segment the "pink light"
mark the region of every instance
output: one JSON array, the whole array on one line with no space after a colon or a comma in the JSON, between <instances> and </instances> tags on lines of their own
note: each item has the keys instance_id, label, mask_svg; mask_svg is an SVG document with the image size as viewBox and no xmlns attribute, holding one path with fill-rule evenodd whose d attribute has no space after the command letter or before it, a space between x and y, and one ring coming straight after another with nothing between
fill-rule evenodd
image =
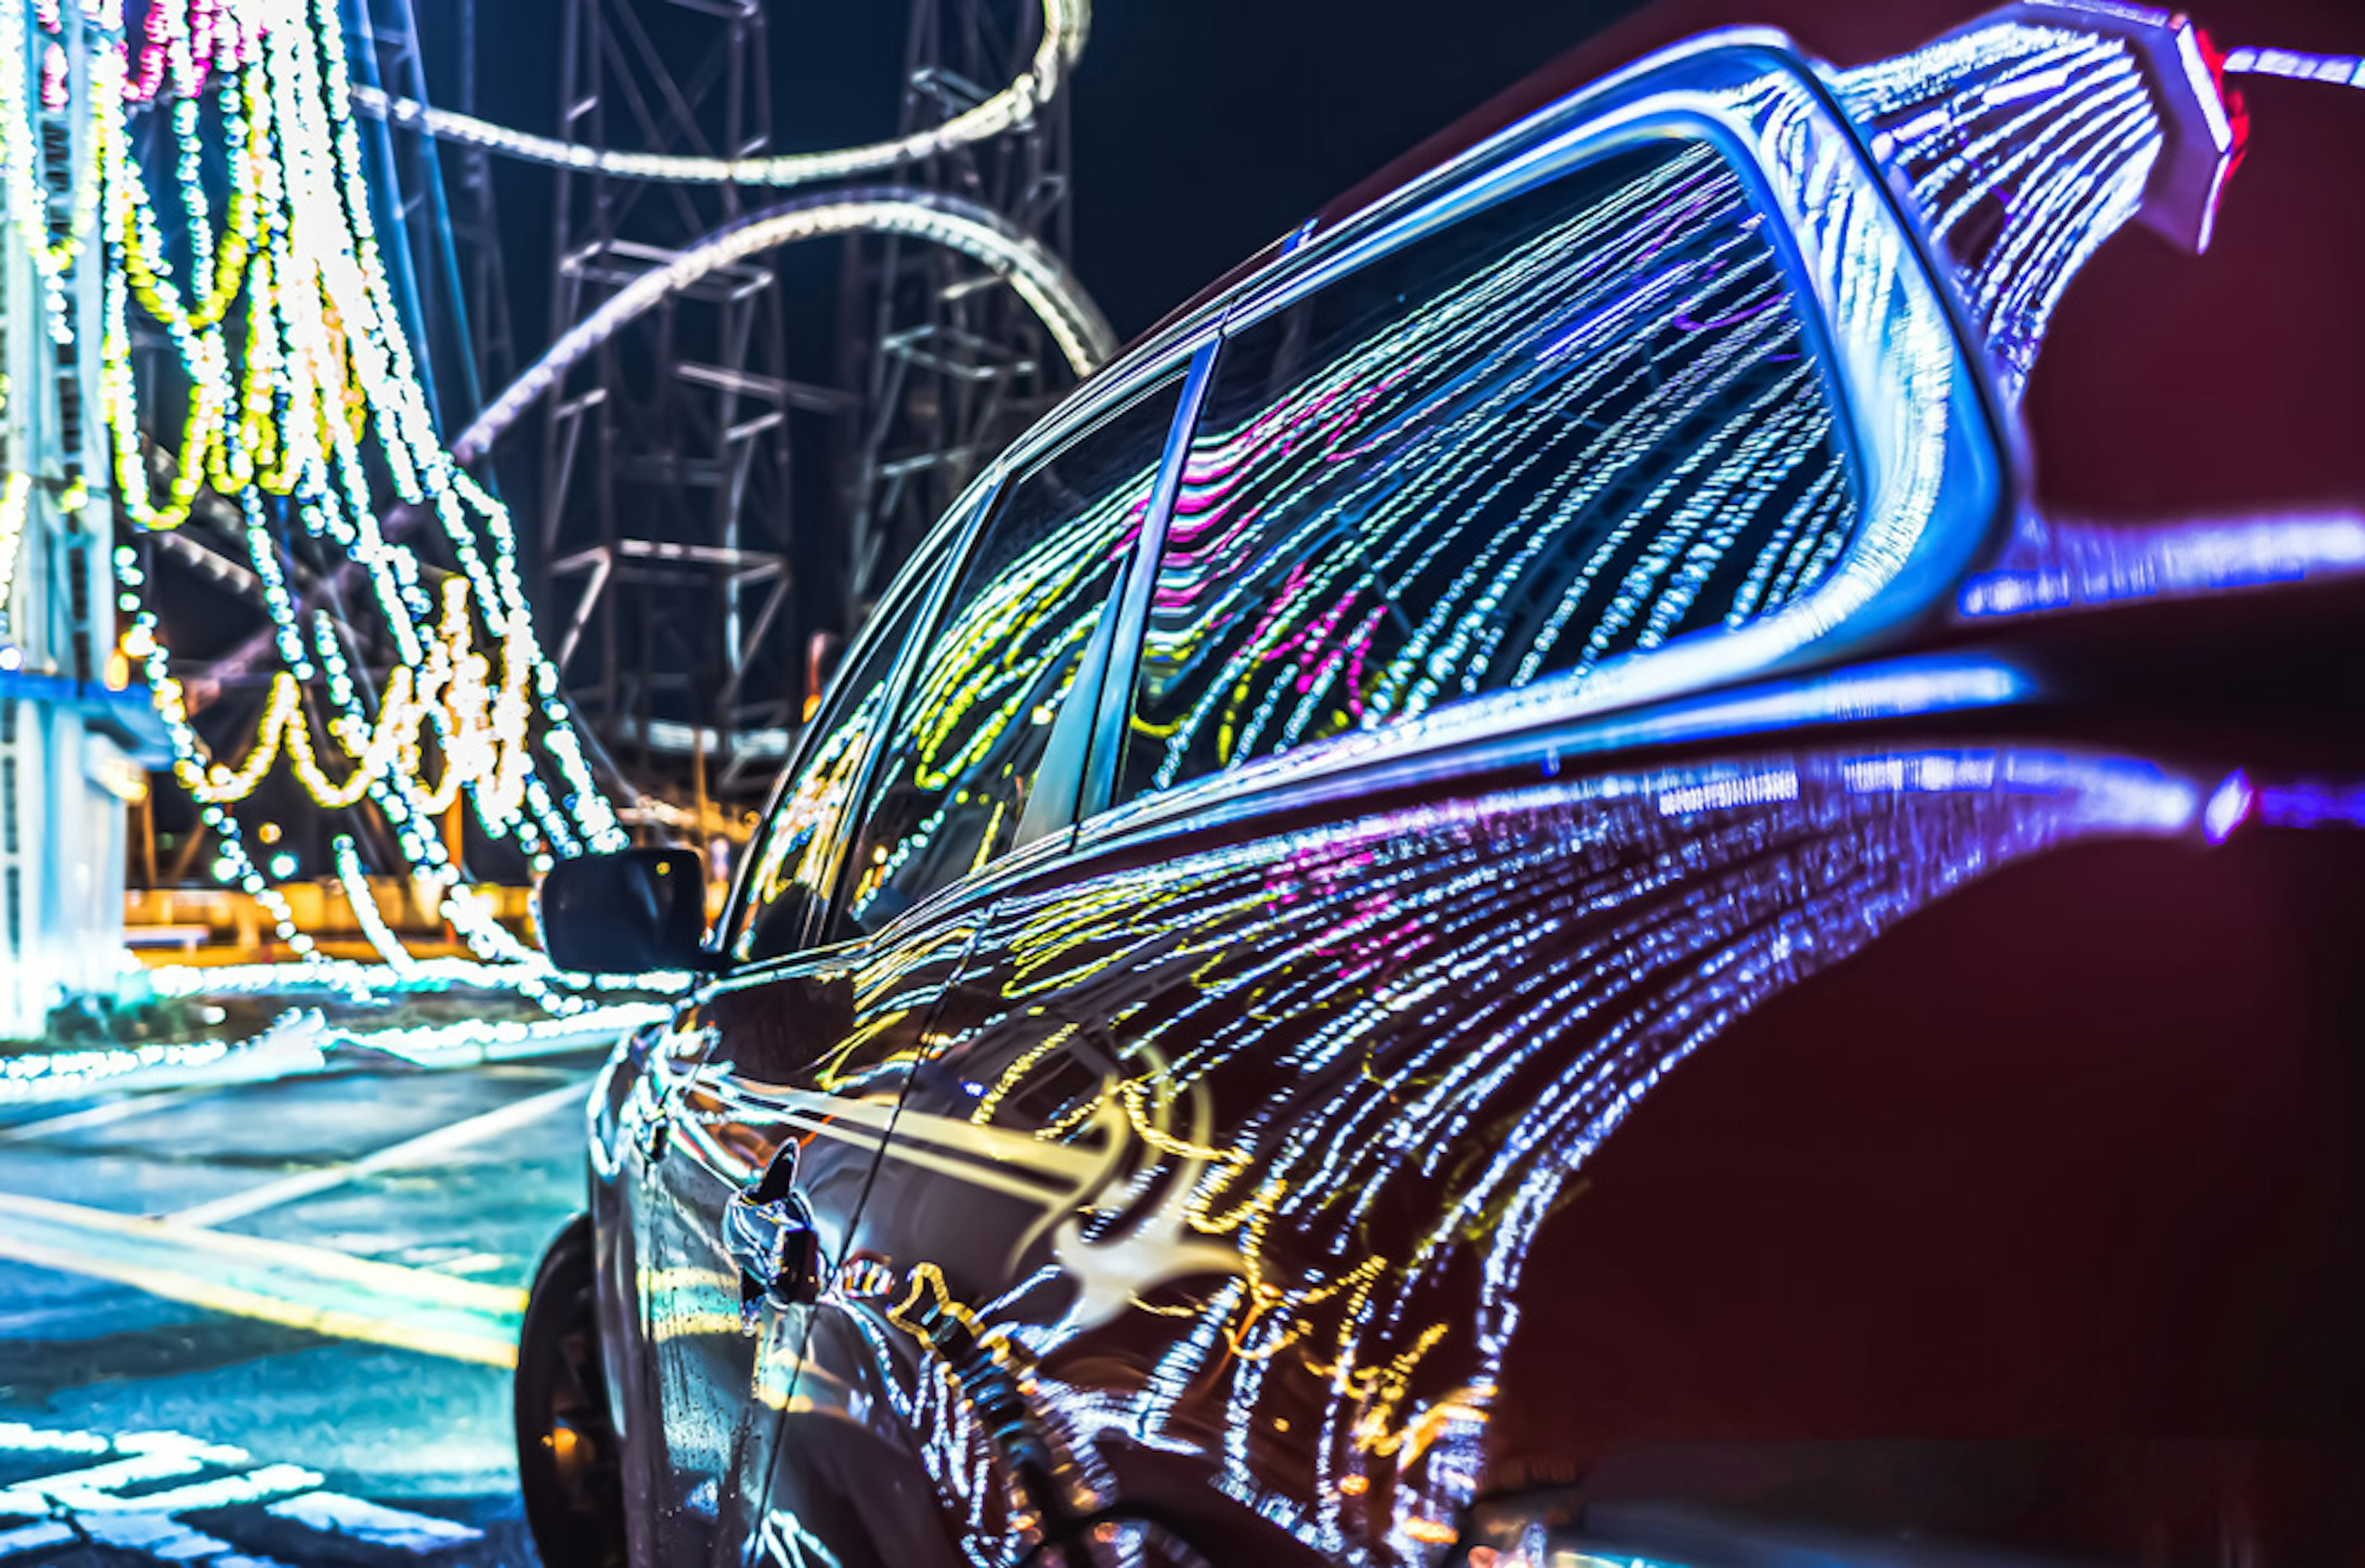
<instances>
[{"instance_id":1,"label":"pink light","mask_svg":"<svg viewBox=\"0 0 2365 1568\"><path fill-rule=\"evenodd\" d=\"M68 57L61 45L51 41L45 48L42 69L41 99L45 108L54 112L64 109L70 101Z\"/></svg>"}]
</instances>

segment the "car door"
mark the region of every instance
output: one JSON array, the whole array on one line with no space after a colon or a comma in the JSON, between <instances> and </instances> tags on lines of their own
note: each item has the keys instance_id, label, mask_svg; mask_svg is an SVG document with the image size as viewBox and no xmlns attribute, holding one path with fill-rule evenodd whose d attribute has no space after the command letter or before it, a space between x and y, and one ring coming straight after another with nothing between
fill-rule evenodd
<instances>
[{"instance_id":1,"label":"car door","mask_svg":"<svg viewBox=\"0 0 2365 1568\"><path fill-rule=\"evenodd\" d=\"M1041 455L1018 460L956 582L869 783L827 934L833 947L911 977L909 1012L857 1032L835 1062L834 1092L806 1104L820 1137L838 1137L846 1119L878 1121L877 1103L901 1092L913 1066L934 1048L936 1009L992 906L994 888L1063 851L1098 703L1099 676L1114 629L1110 609L1135 560L1144 521L1151 514L1183 389L1183 365L1170 362L1110 390ZM781 1428L775 1484L757 1546L779 1562L926 1568L971 1561L974 1543L945 1531L929 1476L910 1448L912 1434L966 1419L974 1388L881 1377L880 1366L912 1333L907 1298L927 1283L869 1244L857 1218L838 1273L818 1304ZM991 1365L969 1368L991 1382Z\"/></svg>"},{"instance_id":2,"label":"car door","mask_svg":"<svg viewBox=\"0 0 2365 1568\"><path fill-rule=\"evenodd\" d=\"M1070 855L1007 879L912 1077L857 1240L904 1282L877 1333L879 1405L902 1404L948 1539L1036 1560L1162 1564L1433 1561L1485 1470L1527 1235L1569 1194L1577 1126L1606 1137L1634 1082L1624 1048L1694 1006L1686 963L1724 930L1687 898L1739 900L1727 878L1799 826L1800 782L1780 767L1565 780L1542 745L1511 768L1485 759L1610 667L1709 669L1818 593L1849 555L1868 509L1842 401L1782 228L1718 139L1615 134L1550 177L1438 204L1453 220L1406 220L1406 241L1239 310L1214 363L1144 600L1139 656L1113 662L1116 718L1085 778L1117 810L1084 824ZM1384 730L1423 739L1373 782ZM1453 722L1451 705L1489 700L1490 722Z\"/></svg>"},{"instance_id":3,"label":"car door","mask_svg":"<svg viewBox=\"0 0 2365 1568\"><path fill-rule=\"evenodd\" d=\"M858 1207L878 1142L893 1110L893 1092L867 1096L831 1067L848 1037L865 1027L892 1035L909 980L927 967L857 974L847 955L817 949L813 928L844 851L844 818L871 759L913 638L925 625L953 538L973 509L941 528L849 656L743 868L721 936L724 970L687 997L654 1045L631 1119L640 1164L635 1226L640 1314L661 1430L643 1449L653 1456L651 1545L666 1563L737 1561L761 1500L778 1409L785 1403L811 1292ZM831 1127L846 1136L816 1137L810 1100L832 1096Z\"/></svg>"}]
</instances>

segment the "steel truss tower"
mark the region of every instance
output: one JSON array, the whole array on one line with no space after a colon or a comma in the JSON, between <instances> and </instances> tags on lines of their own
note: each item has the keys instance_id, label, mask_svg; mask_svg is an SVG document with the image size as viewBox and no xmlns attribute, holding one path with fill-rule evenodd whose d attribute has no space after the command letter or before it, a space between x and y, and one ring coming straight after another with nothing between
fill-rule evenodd
<instances>
[{"instance_id":1,"label":"steel truss tower","mask_svg":"<svg viewBox=\"0 0 2365 1568\"><path fill-rule=\"evenodd\" d=\"M1066 391L1074 379L1037 319L979 263L936 246L884 237L850 244L841 353L848 385L858 389L862 414L848 498L838 627L851 630L925 532L988 460ZM912 0L901 132L921 131L971 106L1024 69L1037 42L1043 12L1021 0ZM1069 97L1063 91L1017 131L940 155L899 174L899 182L965 196L995 208L1062 257L1070 252Z\"/></svg>"},{"instance_id":2,"label":"steel truss tower","mask_svg":"<svg viewBox=\"0 0 2365 1568\"><path fill-rule=\"evenodd\" d=\"M993 452L1051 404L1073 375L1025 302L985 266L925 242L865 235L845 241L834 387L797 379L789 368L780 273L763 256L707 275L590 353L544 404L535 493L541 559L537 599L569 697L633 790L673 796L748 797L762 790L819 687L824 642L850 632L924 532ZM559 16L561 140L608 150L714 157L761 153L771 136L765 19L757 0L566 0ZM771 190L634 181L575 167L557 172L551 340L698 240L782 198ZM1025 73L1040 39L1041 11L1026 0L914 0L898 130L908 135L952 118ZM1023 129L894 172L894 182L989 205L1059 252L1068 248L1068 115L1061 95Z\"/></svg>"},{"instance_id":3,"label":"steel truss tower","mask_svg":"<svg viewBox=\"0 0 2365 1568\"><path fill-rule=\"evenodd\" d=\"M540 612L568 696L633 790L702 794L711 767L728 768L752 734L780 737L793 716L795 661L788 651L790 415L838 408L838 395L788 379L779 279L765 258L717 271L666 302L575 369L544 407L537 490ZM757 0L565 0L558 12L560 136L584 146L730 157L767 151L772 128L765 17ZM765 199L734 186L657 184L572 170L557 173L552 341L617 292Z\"/></svg>"},{"instance_id":4,"label":"steel truss tower","mask_svg":"<svg viewBox=\"0 0 2365 1568\"><path fill-rule=\"evenodd\" d=\"M478 147L443 148L418 126L373 116L362 121L381 242L440 427L448 433L462 428L518 370L488 151ZM401 98L477 113L477 0L446 0L422 19L432 0L342 0L356 80ZM422 37L424 19L443 23L430 39Z\"/></svg>"}]
</instances>

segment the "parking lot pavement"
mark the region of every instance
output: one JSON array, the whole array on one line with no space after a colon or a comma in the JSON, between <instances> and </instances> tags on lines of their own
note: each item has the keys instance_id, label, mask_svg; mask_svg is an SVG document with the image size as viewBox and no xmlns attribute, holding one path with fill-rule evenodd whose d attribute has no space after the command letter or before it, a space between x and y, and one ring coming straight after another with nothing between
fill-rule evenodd
<instances>
[{"instance_id":1,"label":"parking lot pavement","mask_svg":"<svg viewBox=\"0 0 2365 1568\"><path fill-rule=\"evenodd\" d=\"M0 1121L0 1562L10 1568L447 1567L533 1562L515 1491L507 1364L532 1268L544 1244L582 1203L584 1099L597 1055L469 1071L358 1073L21 1110Z\"/></svg>"}]
</instances>

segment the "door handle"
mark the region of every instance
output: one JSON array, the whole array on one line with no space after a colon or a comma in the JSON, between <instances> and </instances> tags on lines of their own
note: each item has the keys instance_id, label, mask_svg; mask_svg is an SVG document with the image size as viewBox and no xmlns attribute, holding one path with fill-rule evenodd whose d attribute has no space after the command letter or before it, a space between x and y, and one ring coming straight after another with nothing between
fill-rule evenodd
<instances>
[{"instance_id":1,"label":"door handle","mask_svg":"<svg viewBox=\"0 0 2365 1568\"><path fill-rule=\"evenodd\" d=\"M626 1103L626 1135L646 1166L654 1167L662 1161L668 1145L671 1115L670 1094L648 1092L644 1081Z\"/></svg>"},{"instance_id":2,"label":"door handle","mask_svg":"<svg viewBox=\"0 0 2365 1568\"><path fill-rule=\"evenodd\" d=\"M727 1200L722 1225L723 1247L742 1276L742 1327L750 1334L757 1331L765 1302L781 1307L813 1304L821 1293L820 1244L810 1206L793 1189L796 1145L790 1143L782 1149L759 1179Z\"/></svg>"}]
</instances>

